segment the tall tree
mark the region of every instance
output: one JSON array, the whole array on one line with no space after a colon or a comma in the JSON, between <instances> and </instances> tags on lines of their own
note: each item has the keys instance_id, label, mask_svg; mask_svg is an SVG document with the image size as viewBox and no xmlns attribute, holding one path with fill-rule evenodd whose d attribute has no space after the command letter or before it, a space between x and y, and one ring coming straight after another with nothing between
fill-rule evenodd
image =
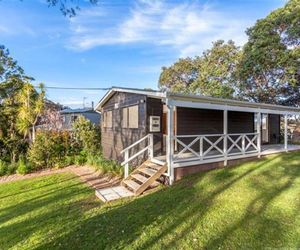
<instances>
[{"instance_id":1,"label":"tall tree","mask_svg":"<svg viewBox=\"0 0 300 250\"><path fill-rule=\"evenodd\" d=\"M200 57L180 59L171 66L169 67L163 67L159 80L159 84L160 88L166 88L172 91L179 92L191 93L228 98L232 98L237 91L235 74L240 59L241 53L240 48L235 45L231 40L226 43L222 40L214 41L212 48L205 51Z\"/></svg>"},{"instance_id":2,"label":"tall tree","mask_svg":"<svg viewBox=\"0 0 300 250\"><path fill-rule=\"evenodd\" d=\"M22 139L16 128L17 112L19 105L16 97L19 91L22 87L25 79L29 79L24 75L24 71L10 55L8 50L2 45L0 45L0 145L2 145L0 149L0 157L5 157L9 156L10 160L15 161L17 157L18 152L22 151L23 146L25 142Z\"/></svg>"},{"instance_id":3,"label":"tall tree","mask_svg":"<svg viewBox=\"0 0 300 250\"><path fill-rule=\"evenodd\" d=\"M247 30L247 34L249 39L243 50L243 55L239 67L239 78L242 83L241 88L242 88L241 97L245 98L251 101L260 102L300 106L300 93L299 89L300 81L300 0L290 0L285 6L272 12L265 18L257 21L255 25Z\"/></svg>"},{"instance_id":4,"label":"tall tree","mask_svg":"<svg viewBox=\"0 0 300 250\"><path fill-rule=\"evenodd\" d=\"M30 141L35 139L35 126L37 122L39 117L42 113L44 109L45 97L45 93L44 88L42 84L40 84L40 92L38 93L35 89L31 83L25 83L22 88L18 93L17 97L19 104L17 122L17 127L18 131L24 135L24 138L29 137Z\"/></svg>"}]
</instances>

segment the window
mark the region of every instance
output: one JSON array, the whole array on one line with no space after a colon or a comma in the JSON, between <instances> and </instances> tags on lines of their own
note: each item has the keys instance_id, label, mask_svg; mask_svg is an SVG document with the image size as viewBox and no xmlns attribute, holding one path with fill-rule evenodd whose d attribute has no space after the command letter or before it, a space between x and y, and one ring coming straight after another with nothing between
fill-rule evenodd
<instances>
[{"instance_id":1,"label":"window","mask_svg":"<svg viewBox=\"0 0 300 250\"><path fill-rule=\"evenodd\" d=\"M134 105L136 106L129 107L128 110L129 115L128 122L129 128L138 128L138 115L139 117L138 109L138 105Z\"/></svg>"},{"instance_id":2,"label":"window","mask_svg":"<svg viewBox=\"0 0 300 250\"><path fill-rule=\"evenodd\" d=\"M105 113L104 111L104 114L103 119L104 117L103 122L104 127L108 128L112 128L112 111L106 111Z\"/></svg>"},{"instance_id":3,"label":"window","mask_svg":"<svg viewBox=\"0 0 300 250\"><path fill-rule=\"evenodd\" d=\"M127 107L122 109L122 127L125 128L138 128L139 122L139 109L138 105L134 105L136 106Z\"/></svg>"}]
</instances>

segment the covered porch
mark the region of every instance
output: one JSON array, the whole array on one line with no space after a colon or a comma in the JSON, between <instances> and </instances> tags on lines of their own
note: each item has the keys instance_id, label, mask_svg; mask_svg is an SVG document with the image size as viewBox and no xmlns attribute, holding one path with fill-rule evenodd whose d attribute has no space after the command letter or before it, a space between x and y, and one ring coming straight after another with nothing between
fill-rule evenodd
<instances>
[{"instance_id":1,"label":"covered porch","mask_svg":"<svg viewBox=\"0 0 300 250\"><path fill-rule=\"evenodd\" d=\"M178 95L171 95L166 100L167 113L166 153L161 156L154 157L154 161L163 162L167 162L168 166L168 175L171 185L175 179L175 173L177 168L199 167L199 171L201 171L201 165L217 163L221 162L223 166L227 166L228 162L246 158L260 157L265 155L296 150L300 150L300 145L288 145L288 116L299 115L299 110L292 107L286 107L274 105L242 102L238 101L205 97Z\"/></svg>"}]
</instances>

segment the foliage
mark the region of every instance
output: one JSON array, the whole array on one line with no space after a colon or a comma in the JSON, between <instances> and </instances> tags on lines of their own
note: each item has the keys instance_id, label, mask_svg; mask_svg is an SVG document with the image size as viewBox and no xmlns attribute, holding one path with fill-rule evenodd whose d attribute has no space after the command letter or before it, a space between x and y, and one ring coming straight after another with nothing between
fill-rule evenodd
<instances>
[{"instance_id":1,"label":"foliage","mask_svg":"<svg viewBox=\"0 0 300 250\"><path fill-rule=\"evenodd\" d=\"M174 92L195 93L204 95L228 98L233 97L235 90L236 80L235 76L241 53L240 49L231 40L226 43L221 40L214 42L212 48L206 51L200 57L180 59L171 66L169 67L163 67L162 70L159 81L159 86L162 88L166 88Z\"/></svg>"},{"instance_id":2,"label":"foliage","mask_svg":"<svg viewBox=\"0 0 300 250\"><path fill-rule=\"evenodd\" d=\"M8 165L7 162L4 161L0 159L0 176L4 176L7 172Z\"/></svg>"},{"instance_id":3,"label":"foliage","mask_svg":"<svg viewBox=\"0 0 300 250\"><path fill-rule=\"evenodd\" d=\"M44 88L42 84L40 86L40 94L36 91L32 84L28 83L24 83L23 87L22 87L17 95L17 98L19 103L17 123L16 125L19 132L23 134L25 138L29 135L29 139L34 139L31 135L30 130L32 127L35 131L35 126L37 122L39 117L42 113L44 106L45 93Z\"/></svg>"},{"instance_id":4,"label":"foliage","mask_svg":"<svg viewBox=\"0 0 300 250\"><path fill-rule=\"evenodd\" d=\"M58 7L61 13L65 16L70 18L76 16L78 11L80 10L80 6L79 5L80 1L76 0L44 0L44 1L48 6L49 7ZM82 2L88 2L95 5L99 3L99 0L87 0Z\"/></svg>"},{"instance_id":5,"label":"foliage","mask_svg":"<svg viewBox=\"0 0 300 250\"><path fill-rule=\"evenodd\" d=\"M94 167L102 173L105 174L107 173L118 176L123 176L123 172L124 168L121 165L116 162L112 160L108 160L104 158L103 157L101 154L91 154L87 156L87 164Z\"/></svg>"},{"instance_id":6,"label":"foliage","mask_svg":"<svg viewBox=\"0 0 300 250\"><path fill-rule=\"evenodd\" d=\"M79 166L81 166L85 164L87 159L86 154L84 151L74 157L74 163Z\"/></svg>"},{"instance_id":7,"label":"foliage","mask_svg":"<svg viewBox=\"0 0 300 250\"><path fill-rule=\"evenodd\" d=\"M100 136L100 128L95 126L92 122L88 120L84 117L83 116L79 116L73 124L73 134L75 139L85 152L91 154L95 154L99 153L101 147L100 146L101 141Z\"/></svg>"},{"instance_id":8,"label":"foliage","mask_svg":"<svg viewBox=\"0 0 300 250\"><path fill-rule=\"evenodd\" d=\"M52 167L64 165L65 156L70 154L74 150L73 148L72 139L69 132L65 131L59 131L61 132L53 131L38 131L36 136L36 140L30 145L28 152L28 158L30 162L31 162L38 168Z\"/></svg>"},{"instance_id":9,"label":"foliage","mask_svg":"<svg viewBox=\"0 0 300 250\"><path fill-rule=\"evenodd\" d=\"M23 175L29 173L30 171L31 173L32 167L28 161L27 163L24 159L20 158L17 164L17 168L16 171L18 174L22 174Z\"/></svg>"},{"instance_id":10,"label":"foliage","mask_svg":"<svg viewBox=\"0 0 300 250\"><path fill-rule=\"evenodd\" d=\"M28 140L29 128L36 123L35 122L43 105L44 90L43 89L39 95L34 88L29 82L32 78L26 76L23 70L9 54L9 51L4 46L0 46L0 114L1 112L0 121L0 143L1 147L0 152L0 157L8 160L12 162L16 162L21 154L25 154L28 146Z\"/></svg>"},{"instance_id":11,"label":"foliage","mask_svg":"<svg viewBox=\"0 0 300 250\"><path fill-rule=\"evenodd\" d=\"M299 89L300 81L300 49L299 45L300 37L300 0L289 0L283 8L280 8L270 13L267 17L257 21L255 25L247 30L248 40L243 50L243 54L239 68L239 77L242 84L241 88L243 89L242 95L249 100L257 102L274 103L288 105L300 105L300 93Z\"/></svg>"},{"instance_id":12,"label":"foliage","mask_svg":"<svg viewBox=\"0 0 300 250\"><path fill-rule=\"evenodd\" d=\"M160 191L139 197L120 200L112 203L104 204L95 197L94 191L73 175L69 174L58 174L8 183L0 185L0 209L1 213L0 222L0 227L6 230L0 230L0 245L2 249L100 249L240 249L268 249L281 248L296 249L299 245L300 234L299 205L300 175L300 156L298 152L276 155L237 166L200 173L188 177L170 187L164 187Z\"/></svg>"},{"instance_id":13,"label":"foliage","mask_svg":"<svg viewBox=\"0 0 300 250\"><path fill-rule=\"evenodd\" d=\"M16 171L17 167L17 163L15 162L11 162L13 163L8 164L6 174L9 175L14 174Z\"/></svg>"}]
</instances>

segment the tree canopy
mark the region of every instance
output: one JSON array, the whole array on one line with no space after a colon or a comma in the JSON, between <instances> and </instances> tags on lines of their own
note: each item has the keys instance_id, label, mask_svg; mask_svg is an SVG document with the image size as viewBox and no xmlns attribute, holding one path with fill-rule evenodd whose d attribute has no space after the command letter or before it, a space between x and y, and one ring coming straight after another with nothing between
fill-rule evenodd
<instances>
[{"instance_id":1,"label":"tree canopy","mask_svg":"<svg viewBox=\"0 0 300 250\"><path fill-rule=\"evenodd\" d=\"M30 82L33 78L26 76L22 68L18 64L10 55L8 50L4 46L0 46L0 124L0 145L2 145L0 149L0 157L4 158L9 157L11 161L15 161L18 155L22 150L26 148L26 145L31 137L30 130L35 124L39 115L43 109L45 94L43 88L39 94Z\"/></svg>"},{"instance_id":2,"label":"tree canopy","mask_svg":"<svg viewBox=\"0 0 300 250\"><path fill-rule=\"evenodd\" d=\"M163 67L162 70L159 81L159 86L162 88L166 88L174 92L195 93L206 95L228 98L233 97L235 93L235 73L239 60L241 52L239 48L231 40L226 43L221 40L214 42L212 48L205 51L202 55L191 58L180 59L169 67Z\"/></svg>"},{"instance_id":3,"label":"tree canopy","mask_svg":"<svg viewBox=\"0 0 300 250\"><path fill-rule=\"evenodd\" d=\"M244 47L239 69L238 73L243 89L242 95L247 99L257 102L273 103L291 105L300 105L300 94L299 90L300 78L300 0L291 0L285 6L270 13L267 17L257 21L255 25L247 30L248 41Z\"/></svg>"},{"instance_id":4,"label":"tree canopy","mask_svg":"<svg viewBox=\"0 0 300 250\"><path fill-rule=\"evenodd\" d=\"M169 67L163 67L159 80L159 88L165 88L177 92L185 92L220 97L235 98L257 102L298 106L300 105L300 93L299 89L300 81L300 0L289 0L285 6L272 12L266 17L257 21L253 27L249 28L246 32L248 36L248 41L241 49L235 45L233 41L226 42L220 41L214 42L212 48L206 51L201 56L180 59Z\"/></svg>"}]
</instances>

